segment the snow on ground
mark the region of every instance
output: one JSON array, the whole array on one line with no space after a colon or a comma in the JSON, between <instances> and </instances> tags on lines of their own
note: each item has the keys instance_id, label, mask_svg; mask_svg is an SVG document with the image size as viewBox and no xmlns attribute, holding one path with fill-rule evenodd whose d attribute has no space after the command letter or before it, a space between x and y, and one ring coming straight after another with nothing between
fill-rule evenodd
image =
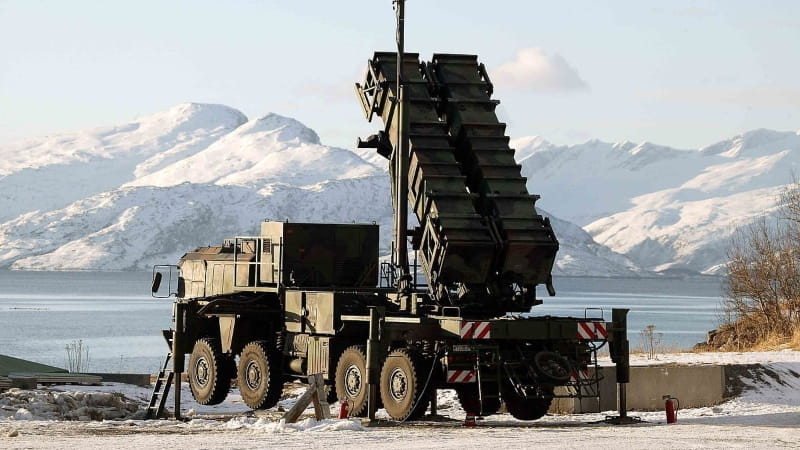
<instances>
[{"instance_id":1,"label":"snow on ground","mask_svg":"<svg viewBox=\"0 0 800 450\"><path fill-rule=\"evenodd\" d=\"M591 414L549 415L535 422L520 422L505 414L490 415L476 427L462 427L464 414L451 390L440 391L438 402L441 419L373 427L356 419L318 421L311 418L314 409L308 408L299 423L289 425L281 421L282 411L289 408L304 389L300 384L292 385L276 409L254 413L247 408L235 390L222 405L205 408L193 402L187 390L183 391L183 413L191 419L186 422L167 420L140 420L140 413L125 420L80 421L48 420L34 412L46 411L48 399L83 394L83 398L106 398L102 394L118 393L129 399L145 402L150 394L148 388L112 383L101 386L60 386L27 394L33 401L26 405L15 405L27 410L29 415L4 405L0 417L0 448L70 448L99 449L140 447L209 448L397 448L526 448L649 448L653 447L686 448L800 448L800 351L779 351L751 353L688 353L660 355L656 363L705 364L763 364L765 370L741 381L749 388L738 397L716 406L678 410L678 424L666 425L664 412L629 412L645 421L637 425L615 426L601 423L606 416L617 414L613 411ZM634 365L654 362L635 356ZM381 411L378 418L387 418Z\"/></svg>"},{"instance_id":2,"label":"snow on ground","mask_svg":"<svg viewBox=\"0 0 800 450\"><path fill-rule=\"evenodd\" d=\"M632 366L667 364L693 365L704 364L724 365L739 364L782 363L800 363L800 351L787 350L759 352L695 352L661 353L657 354L654 359L648 359L645 354L631 354L630 361ZM610 359L606 358L600 360L600 365L611 365Z\"/></svg>"}]
</instances>

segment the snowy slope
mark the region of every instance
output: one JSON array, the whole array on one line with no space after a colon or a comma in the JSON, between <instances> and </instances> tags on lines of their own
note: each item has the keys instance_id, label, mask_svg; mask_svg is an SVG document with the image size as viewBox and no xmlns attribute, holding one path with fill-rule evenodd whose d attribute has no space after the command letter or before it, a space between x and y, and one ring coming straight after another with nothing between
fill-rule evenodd
<instances>
[{"instance_id":1,"label":"snowy slope","mask_svg":"<svg viewBox=\"0 0 800 450\"><path fill-rule=\"evenodd\" d=\"M553 275L582 276L599 276L603 277L626 276L649 275L627 257L617 253L604 246L599 244L582 228L572 223L557 218L539 208L538 213L551 218L551 224L559 241L559 249L553 271Z\"/></svg>"},{"instance_id":2,"label":"snowy slope","mask_svg":"<svg viewBox=\"0 0 800 450\"><path fill-rule=\"evenodd\" d=\"M523 155L523 173L529 178L529 189L542 195L541 205L558 216L582 225L600 243L627 256L646 269L717 273L721 271L726 247L732 232L758 217L775 211L779 193L792 179L792 174L800 165L800 133L755 130L698 150L679 150L647 143L635 144L627 142L615 144L593 141L570 147L556 147L541 141L518 140L513 143Z\"/></svg>"},{"instance_id":3,"label":"snowy slope","mask_svg":"<svg viewBox=\"0 0 800 450\"><path fill-rule=\"evenodd\" d=\"M158 263L175 262L185 252L201 245L219 244L224 237L258 234L258 223L266 219L278 220L311 221L321 217L334 222L364 222L379 221L385 231L389 229L390 210L382 199L389 194L382 177L366 177L357 179L329 181L303 189L278 184L267 186L271 194L265 195L246 187L185 183L170 187L141 186L120 188L78 201L65 208L41 214L29 214L0 225L0 264L16 269L46 270L51 269L143 269ZM342 208L342 199L347 199L350 207Z\"/></svg>"},{"instance_id":4,"label":"snowy slope","mask_svg":"<svg viewBox=\"0 0 800 450\"><path fill-rule=\"evenodd\" d=\"M112 189L200 151L245 122L247 117L234 109L220 105L206 105L186 103L158 113L115 126L105 127L58 135L24 140L0 145L0 222L34 211L46 211L63 207L77 200Z\"/></svg>"},{"instance_id":5,"label":"snowy slope","mask_svg":"<svg viewBox=\"0 0 800 450\"><path fill-rule=\"evenodd\" d=\"M369 149L352 151L323 145L315 132L296 120L272 113L250 121L238 111L221 105L185 104L121 125L14 143L0 147L0 155L9 156L0 166L3 185L0 214L0 267L40 270L57 269L145 269L156 263L173 262L187 251L199 246L219 243L224 237L257 233L258 223L264 219L327 222L376 222L381 225L383 252L389 253L391 210L386 161ZM596 243L580 227L553 219L561 244L556 273L570 275L629 276L640 271L633 264Z\"/></svg>"},{"instance_id":6,"label":"snowy slope","mask_svg":"<svg viewBox=\"0 0 800 450\"><path fill-rule=\"evenodd\" d=\"M229 134L221 138L205 149L160 170L139 178L127 185L136 186L171 186L186 182L225 185L233 185L260 188L266 183L284 183L296 186L315 184L328 180L341 180L376 174L378 170L355 154L347 150L322 145L316 133L296 120L273 114L269 114L261 118L247 122Z\"/></svg>"}]
</instances>

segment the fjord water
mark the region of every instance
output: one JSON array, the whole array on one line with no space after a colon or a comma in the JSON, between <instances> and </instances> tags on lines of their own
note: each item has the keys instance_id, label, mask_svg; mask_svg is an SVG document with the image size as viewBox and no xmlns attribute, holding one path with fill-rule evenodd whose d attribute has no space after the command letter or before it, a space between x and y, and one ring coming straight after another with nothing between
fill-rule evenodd
<instances>
[{"instance_id":1,"label":"fjord water","mask_svg":"<svg viewBox=\"0 0 800 450\"><path fill-rule=\"evenodd\" d=\"M151 274L147 272L46 272L0 271L0 353L65 368L67 357L65 347L79 339L90 354L88 371L150 373L156 372L168 350L160 331L171 326L171 301L167 299L153 299L149 292ZM705 333L718 325L720 298L719 280L558 278L554 281L559 295L544 298L545 303L534 308L533 315L566 315L584 317L586 307L602 309L606 320L610 320L612 307L629 308L629 338L633 349L641 345L640 330L654 324L656 333L662 333L662 345L669 349L688 348L705 339ZM600 310L589 310L588 315L597 315Z\"/></svg>"},{"instance_id":2,"label":"fjord water","mask_svg":"<svg viewBox=\"0 0 800 450\"><path fill-rule=\"evenodd\" d=\"M543 288L537 291L544 303L533 308L533 315L564 315L576 317L592 317L602 314L605 320L610 321L612 308L626 308L630 310L628 314L628 335L631 350L643 349L642 331L650 325L655 326L656 351L689 349L696 343L705 342L707 332L718 327L722 316L721 279L713 277L685 278L555 278L554 283L557 293L556 297L548 297Z\"/></svg>"},{"instance_id":3,"label":"fjord water","mask_svg":"<svg viewBox=\"0 0 800 450\"><path fill-rule=\"evenodd\" d=\"M89 372L156 373L168 350L160 331L170 327L172 304L169 299L153 299L149 291L152 274L145 272L56 272L0 271L0 353L65 368L68 355L64 347L80 339L89 354Z\"/></svg>"}]
</instances>

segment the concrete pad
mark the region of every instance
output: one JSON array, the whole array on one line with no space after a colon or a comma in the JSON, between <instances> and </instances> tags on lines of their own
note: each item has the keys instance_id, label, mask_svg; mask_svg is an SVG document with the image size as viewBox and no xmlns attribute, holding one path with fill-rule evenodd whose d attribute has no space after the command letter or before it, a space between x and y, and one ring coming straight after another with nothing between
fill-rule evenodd
<instances>
[{"instance_id":1,"label":"concrete pad","mask_svg":"<svg viewBox=\"0 0 800 450\"><path fill-rule=\"evenodd\" d=\"M645 366L631 367L631 381L627 386L627 410L655 411L664 409L663 395L669 395L679 400L681 408L709 406L721 403L727 398L727 381L725 375L725 366L704 365L690 366ZM599 398L556 398L550 409L551 413L571 413L613 411L617 410L618 392L615 367L600 367Z\"/></svg>"}]
</instances>

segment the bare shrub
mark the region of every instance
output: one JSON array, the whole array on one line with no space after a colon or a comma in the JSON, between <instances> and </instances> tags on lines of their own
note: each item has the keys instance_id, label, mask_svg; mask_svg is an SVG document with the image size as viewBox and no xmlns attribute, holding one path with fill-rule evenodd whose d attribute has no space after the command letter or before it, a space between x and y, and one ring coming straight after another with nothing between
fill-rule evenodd
<instances>
[{"instance_id":1,"label":"bare shrub","mask_svg":"<svg viewBox=\"0 0 800 450\"><path fill-rule=\"evenodd\" d=\"M800 183L796 181L781 194L782 207L777 217L764 217L733 235L728 252L727 275L723 284L725 314L728 320L718 331L718 340L730 349L734 345L740 349L747 349L778 339L790 340L800 325Z\"/></svg>"},{"instance_id":2,"label":"bare shrub","mask_svg":"<svg viewBox=\"0 0 800 450\"><path fill-rule=\"evenodd\" d=\"M88 346L84 346L82 340L76 340L64 346L67 356L67 366L66 368L69 372L76 373L82 372L88 370L89 364L89 351Z\"/></svg>"},{"instance_id":3,"label":"bare shrub","mask_svg":"<svg viewBox=\"0 0 800 450\"><path fill-rule=\"evenodd\" d=\"M662 351L663 333L657 333L655 330L655 325L646 325L646 328L640 331L640 337L643 351L649 360L656 359L656 354Z\"/></svg>"}]
</instances>

